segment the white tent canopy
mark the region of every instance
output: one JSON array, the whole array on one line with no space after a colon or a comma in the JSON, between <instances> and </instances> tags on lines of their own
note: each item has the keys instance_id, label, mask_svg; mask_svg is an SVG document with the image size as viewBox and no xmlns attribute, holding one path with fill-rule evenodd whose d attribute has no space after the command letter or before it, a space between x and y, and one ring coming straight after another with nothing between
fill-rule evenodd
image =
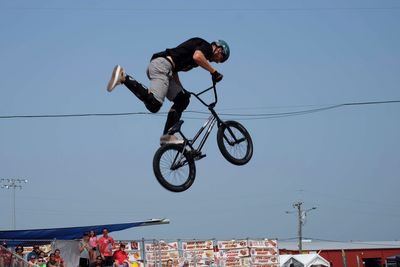
<instances>
[{"instance_id":1,"label":"white tent canopy","mask_svg":"<svg viewBox=\"0 0 400 267\"><path fill-rule=\"evenodd\" d=\"M280 255L279 257L280 263L280 267L302 267L323 266L330 267L330 263L325 259L319 255L317 254L299 254L295 255Z\"/></svg>"}]
</instances>

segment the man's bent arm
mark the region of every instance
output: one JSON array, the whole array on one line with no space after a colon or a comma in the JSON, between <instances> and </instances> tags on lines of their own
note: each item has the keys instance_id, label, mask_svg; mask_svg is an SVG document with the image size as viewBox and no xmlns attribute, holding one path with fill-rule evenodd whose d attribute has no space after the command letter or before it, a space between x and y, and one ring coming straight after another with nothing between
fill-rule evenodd
<instances>
[{"instance_id":1,"label":"man's bent arm","mask_svg":"<svg viewBox=\"0 0 400 267\"><path fill-rule=\"evenodd\" d=\"M193 59L199 66L208 71L211 73L215 72L216 71L211 65L205 57L202 51L198 50L197 49L193 55Z\"/></svg>"}]
</instances>

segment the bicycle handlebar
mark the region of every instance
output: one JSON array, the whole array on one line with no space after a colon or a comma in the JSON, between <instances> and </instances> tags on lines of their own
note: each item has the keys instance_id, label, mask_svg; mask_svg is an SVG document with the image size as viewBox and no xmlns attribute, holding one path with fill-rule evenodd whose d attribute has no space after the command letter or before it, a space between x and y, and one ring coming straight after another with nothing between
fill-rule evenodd
<instances>
[{"instance_id":1,"label":"bicycle handlebar","mask_svg":"<svg viewBox=\"0 0 400 267\"><path fill-rule=\"evenodd\" d=\"M216 89L216 83L212 83L214 84L210 87L198 93L194 93L189 91L186 91L191 95L195 96L201 103L209 108L214 108L218 100ZM208 104L200 98L200 95L210 90L213 89L214 93L214 99L215 101L209 104Z\"/></svg>"}]
</instances>

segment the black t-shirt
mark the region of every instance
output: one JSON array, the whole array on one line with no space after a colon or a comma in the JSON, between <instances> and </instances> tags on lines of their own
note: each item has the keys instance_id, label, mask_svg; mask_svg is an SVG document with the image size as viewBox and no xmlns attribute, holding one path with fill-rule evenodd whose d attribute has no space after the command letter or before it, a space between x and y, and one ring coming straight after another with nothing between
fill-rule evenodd
<instances>
[{"instance_id":1,"label":"black t-shirt","mask_svg":"<svg viewBox=\"0 0 400 267\"><path fill-rule=\"evenodd\" d=\"M213 56L212 45L206 41L200 38L196 37L190 39L186 41L174 48L169 48L162 52L153 55L152 59L159 57L163 57L170 56L173 60L175 64L174 72L183 71L187 71L193 68L198 67L198 64L193 60L193 56L196 50L200 50L208 61Z\"/></svg>"}]
</instances>

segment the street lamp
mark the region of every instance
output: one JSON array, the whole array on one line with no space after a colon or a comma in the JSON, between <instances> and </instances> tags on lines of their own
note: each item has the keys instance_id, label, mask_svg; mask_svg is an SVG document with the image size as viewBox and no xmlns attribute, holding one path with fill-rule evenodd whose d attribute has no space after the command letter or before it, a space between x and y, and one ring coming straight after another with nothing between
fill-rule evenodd
<instances>
[{"instance_id":1,"label":"street lamp","mask_svg":"<svg viewBox=\"0 0 400 267\"><path fill-rule=\"evenodd\" d=\"M298 246L299 254L302 254L302 227L305 223L306 216L309 211L317 209L314 207L311 208L306 210L302 210L301 205L302 207L303 202L299 202L301 201L298 202L293 204L293 208L296 208L298 212ZM292 212L286 211L287 215L288 214Z\"/></svg>"},{"instance_id":2,"label":"street lamp","mask_svg":"<svg viewBox=\"0 0 400 267\"><path fill-rule=\"evenodd\" d=\"M15 179L11 178L13 179L0 179L1 187L2 188L9 189L13 189L13 228L15 231L16 227L16 211L15 196L15 192L17 188L21 190L23 186L22 187L23 184L28 182L28 180L24 179Z\"/></svg>"}]
</instances>

